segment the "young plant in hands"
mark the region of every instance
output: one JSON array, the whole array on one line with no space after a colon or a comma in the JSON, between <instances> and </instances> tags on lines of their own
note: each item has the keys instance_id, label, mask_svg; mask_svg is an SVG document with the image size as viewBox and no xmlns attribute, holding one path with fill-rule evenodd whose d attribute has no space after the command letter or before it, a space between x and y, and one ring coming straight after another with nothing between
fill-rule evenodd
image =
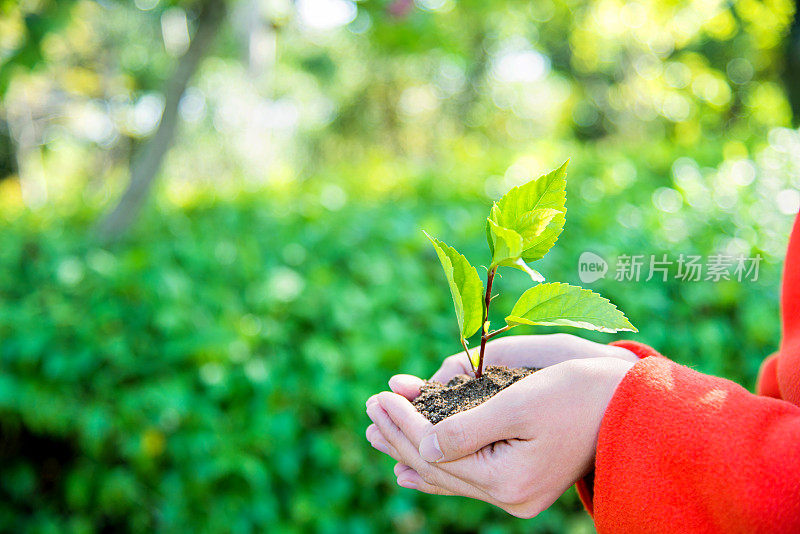
<instances>
[{"instance_id":1,"label":"young plant in hands","mask_svg":"<svg viewBox=\"0 0 800 534\"><path fill-rule=\"evenodd\" d=\"M564 283L544 283L544 276L527 264L543 258L556 242L566 222L566 161L561 167L532 181L512 189L491 207L486 223L486 233L491 258L489 263L485 290L477 271L463 255L441 241L425 233L434 246L441 263L450 288L459 327L460 340L478 379L483 375L485 348L488 340L518 325L568 326L606 332L637 331L620 310L608 300L594 292ZM505 320L506 325L491 332L488 314L492 299L492 289L495 276L500 267L509 267L525 271L536 285L522 294ZM480 351L469 351L468 341L480 329Z\"/></svg>"}]
</instances>

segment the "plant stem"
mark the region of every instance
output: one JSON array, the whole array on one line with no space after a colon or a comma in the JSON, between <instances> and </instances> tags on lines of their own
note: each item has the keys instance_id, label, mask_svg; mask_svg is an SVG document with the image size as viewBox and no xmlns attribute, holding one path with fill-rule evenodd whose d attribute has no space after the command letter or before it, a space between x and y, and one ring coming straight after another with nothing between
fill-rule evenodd
<instances>
[{"instance_id":1,"label":"plant stem","mask_svg":"<svg viewBox=\"0 0 800 534\"><path fill-rule=\"evenodd\" d=\"M468 358L469 363L471 368L472 368L473 373L475 372L475 368L472 362L471 357L469 353L468 347L464 338L462 338L464 337L460 338L462 345Z\"/></svg>"},{"instance_id":2,"label":"plant stem","mask_svg":"<svg viewBox=\"0 0 800 534\"><path fill-rule=\"evenodd\" d=\"M488 313L491 300L491 290L494 277L497 267L494 267L489 270L487 277L487 284L485 296L485 304L483 317L481 341L478 367L476 371L476 378L480 378L482 376L484 360L485 346L488 339L488 330L486 326L486 322L488 318Z\"/></svg>"},{"instance_id":3,"label":"plant stem","mask_svg":"<svg viewBox=\"0 0 800 534\"><path fill-rule=\"evenodd\" d=\"M487 340L489 340L502 333L512 328L517 325L506 325L506 326L497 330L490 332L487 336Z\"/></svg>"}]
</instances>

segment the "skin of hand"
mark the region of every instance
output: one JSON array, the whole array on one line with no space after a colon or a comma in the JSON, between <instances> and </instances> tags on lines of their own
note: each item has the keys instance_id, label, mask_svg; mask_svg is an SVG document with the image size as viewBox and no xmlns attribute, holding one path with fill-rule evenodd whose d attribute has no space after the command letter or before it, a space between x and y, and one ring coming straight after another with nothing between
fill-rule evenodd
<instances>
[{"instance_id":1,"label":"skin of hand","mask_svg":"<svg viewBox=\"0 0 800 534\"><path fill-rule=\"evenodd\" d=\"M599 427L606 408L618 384L638 358L627 350L595 343L573 336L557 334L548 336L520 336L496 340L487 345L487 364L545 367L507 388L479 406L452 416L433 426L408 402L419 394L420 378L399 374L389 381L393 392L382 392L367 400L367 413L373 422L366 432L372 446L396 459L395 473L399 485L428 493L465 496L489 502L518 517L533 517L548 507L576 481L587 473L593 464ZM432 379L444 382L470 369L465 354L448 357Z\"/></svg>"}]
</instances>

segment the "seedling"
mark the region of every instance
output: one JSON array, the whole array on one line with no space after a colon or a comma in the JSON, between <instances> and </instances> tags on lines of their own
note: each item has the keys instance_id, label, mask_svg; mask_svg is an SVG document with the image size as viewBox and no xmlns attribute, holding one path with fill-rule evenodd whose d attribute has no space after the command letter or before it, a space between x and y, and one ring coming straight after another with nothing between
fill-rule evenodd
<instances>
[{"instance_id":1,"label":"seedling","mask_svg":"<svg viewBox=\"0 0 800 534\"><path fill-rule=\"evenodd\" d=\"M567 326L606 332L637 331L620 310L608 300L589 290L563 283L544 283L544 276L527 264L543 258L556 242L563 229L566 218L566 173L567 161L558 169L511 190L492 206L486 221L486 233L491 259L488 267L485 291L477 270L456 250L426 233L436 249L451 291L459 328L460 341L478 378L482 376L485 348L488 340L519 325ZM493 297L491 288L499 267L516 268L527 273L536 285L522 294L505 320L506 325L491 332L488 314ZM480 350L469 352L468 339L481 329Z\"/></svg>"}]
</instances>

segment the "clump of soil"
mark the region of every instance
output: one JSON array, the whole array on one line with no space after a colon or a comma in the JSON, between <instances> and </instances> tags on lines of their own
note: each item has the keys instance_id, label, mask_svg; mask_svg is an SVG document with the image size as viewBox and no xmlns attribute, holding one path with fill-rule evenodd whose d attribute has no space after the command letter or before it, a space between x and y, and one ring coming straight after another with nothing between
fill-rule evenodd
<instances>
[{"instance_id":1,"label":"clump of soil","mask_svg":"<svg viewBox=\"0 0 800 534\"><path fill-rule=\"evenodd\" d=\"M428 381L421 387L421 393L412 403L418 411L434 424L456 413L470 409L484 402L503 389L538 370L537 368L511 368L503 366L491 366L484 370L481 378L477 379L467 375L459 375L453 378L445 385L438 382Z\"/></svg>"}]
</instances>

